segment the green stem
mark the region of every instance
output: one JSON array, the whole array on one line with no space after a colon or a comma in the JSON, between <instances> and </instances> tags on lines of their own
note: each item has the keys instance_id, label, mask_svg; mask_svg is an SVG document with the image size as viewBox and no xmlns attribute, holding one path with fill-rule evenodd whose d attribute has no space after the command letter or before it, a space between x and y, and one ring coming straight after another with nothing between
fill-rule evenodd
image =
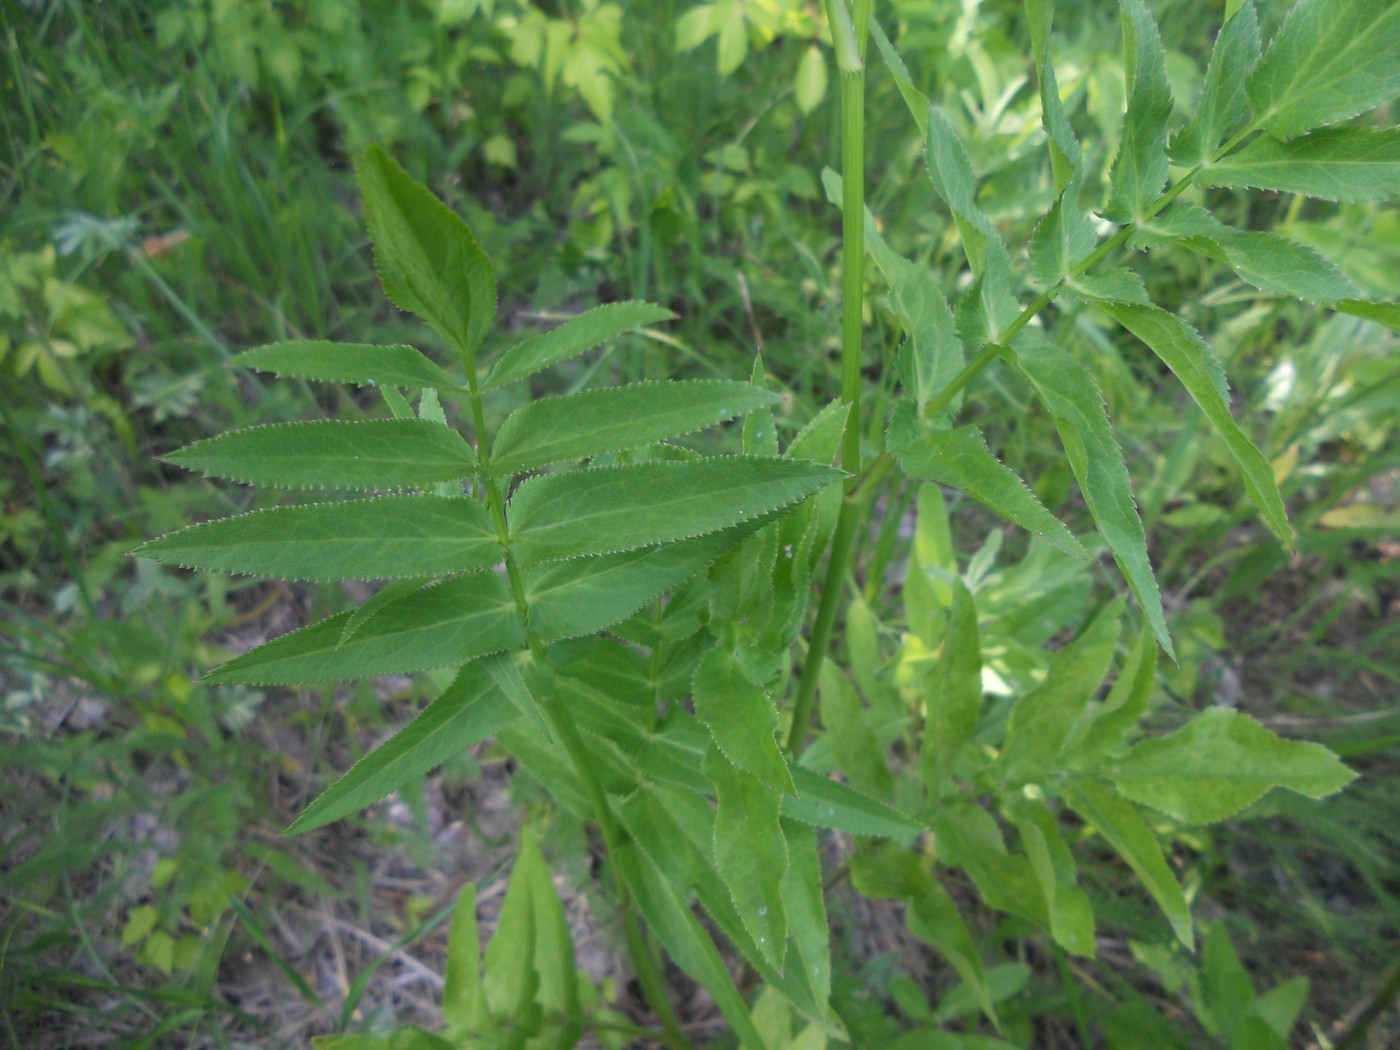
<instances>
[{"instance_id":1,"label":"green stem","mask_svg":"<svg viewBox=\"0 0 1400 1050\"><path fill-rule=\"evenodd\" d=\"M670 1005L661 971L644 935L633 900L617 866L615 853L623 841L614 814L577 726L556 693L538 698L555 732L564 745L579 780L590 800L606 851L623 920L624 934L635 973L645 998L663 1025L663 1042L673 1050L694 1050ZM521 573L510 550L503 495L490 470L491 448L485 425L482 399L472 360L466 360L472 416L477 440L477 453L487 506L495 523L504 554L508 578L517 609L528 625L529 610ZM543 645L533 631L527 631L527 642L534 657L543 662L549 660Z\"/></svg>"},{"instance_id":2,"label":"green stem","mask_svg":"<svg viewBox=\"0 0 1400 1050\"><path fill-rule=\"evenodd\" d=\"M854 10L846 8L847 0L827 0L826 10L838 56L841 116L842 232L842 298L841 401L850 407L842 447L842 465L847 472L845 494L832 542L822 594L795 700L787 744L788 751L796 753L805 736L813 713L816 689L834 622L850 557L854 548L861 502L855 495L861 482L861 353L864 275L864 52L868 31L870 0L854 0Z\"/></svg>"}]
</instances>

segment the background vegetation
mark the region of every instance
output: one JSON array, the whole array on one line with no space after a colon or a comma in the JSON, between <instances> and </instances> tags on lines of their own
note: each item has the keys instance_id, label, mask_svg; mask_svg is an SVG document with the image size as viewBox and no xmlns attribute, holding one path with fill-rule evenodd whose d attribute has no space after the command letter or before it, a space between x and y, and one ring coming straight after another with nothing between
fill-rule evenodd
<instances>
[{"instance_id":1,"label":"background vegetation","mask_svg":"<svg viewBox=\"0 0 1400 1050\"><path fill-rule=\"evenodd\" d=\"M756 359L785 396L784 439L836 390L838 224L819 177L836 156L835 74L817 5L788 0L620 3L507 0L161 0L155 3L27 0L0 6L4 69L0 117L0 673L0 1033L10 1046L300 1046L313 1034L435 1021L446 917L465 880L489 917L522 820L540 829L581 955L616 1015L618 1047L639 1007L582 870L583 832L487 747L355 820L291 841L279 833L327 780L409 718L422 696L412 680L296 691L201 685L198 675L225 656L365 595L344 589L177 573L125 556L144 537L244 507L240 495L163 467L159 454L233 425L366 413L354 396L287 382L267 386L223 366L233 351L287 337L412 341L423 335L378 296L351 173L352 158L378 141L468 218L499 269L504 339L604 300L650 298L681 315L664 336L632 339L564 375L572 390L601 368L629 377L747 377ZM1210 338L1290 504L1300 552L1291 558L1251 516L1223 447L1178 397L1139 380L1151 369L1087 314L1076 326L1125 443L1178 653L1159 670L1160 725L1215 703L1248 711L1280 734L1323 741L1363 775L1344 795L1321 803L1276 793L1220 828L1177 833L1171 858L1210 934L1199 957L1173 949L1164 925L1109 856L1082 873L1104 921L1097 960L1071 960L1020 926L983 913L974 930L996 978L1006 1038L1025 1046L1236 1046L1231 1011L1257 991L1280 1011L1305 994L1296 1046L1338 1039L1386 986L1400 928L1400 585L1400 354L1386 328L1225 281L1207 259L1153 255L1148 282ZM890 0L876 8L921 88L957 116L991 216L1017 245L1053 199L1029 158L1043 147L1020 0ZM917 1023L957 1024L975 1009L950 972L905 932L896 905L871 904L837 882L827 903L839 937L834 998L860 1046L882 1045ZM1029 675L1117 581L1093 566L1047 582L1021 537L966 501L952 503L953 539L965 570L991 580L990 666L1012 683ZM960 267L948 221L922 174L919 137L888 77L870 76L867 193L886 240L954 287ZM1331 257L1365 294L1392 299L1400 285L1400 216L1393 207L1256 195L1236 224L1285 233ZM1125 97L1118 20L1107 0L1059 2L1056 65L1086 148L1112 156ZM1012 381L989 371L969 389L979 426L1061 517L1087 520L1046 420ZM1217 0L1156 0L1178 106L1188 106L1225 6ZM899 567L914 541L908 490L890 497L876 548L882 565ZM870 362L898 338L872 266ZM700 994L683 1017L698 1040L724 1030ZM1392 1046L1400 1027L1392 1006L1355 1045ZM900 575L863 581L877 614ZM1288 5L1260 4L1266 40Z\"/></svg>"}]
</instances>

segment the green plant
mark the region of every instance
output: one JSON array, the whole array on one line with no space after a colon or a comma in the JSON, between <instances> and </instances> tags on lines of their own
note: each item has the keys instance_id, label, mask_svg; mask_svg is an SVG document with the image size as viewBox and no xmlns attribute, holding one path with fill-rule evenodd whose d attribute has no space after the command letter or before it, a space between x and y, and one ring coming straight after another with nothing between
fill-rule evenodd
<instances>
[{"instance_id":1,"label":"green plant","mask_svg":"<svg viewBox=\"0 0 1400 1050\"><path fill-rule=\"evenodd\" d=\"M1125 860L1186 948L1196 941L1186 896L1163 851L1158 825L1219 823L1281 786L1320 799L1353 776L1321 745L1284 740L1244 713L1216 705L1155 736L1133 740L1154 696L1158 650L1174 650L1130 479L1093 372L1068 349L1073 328L1126 333L1147 346L1202 410L1265 524L1283 545L1293 540L1273 468L1233 418L1223 371L1194 327L1158 304L1134 270L1099 268L1119 248L1194 253L1268 294L1296 296L1393 327L1398 306L1364 300L1327 259L1281 236L1229 227L1194 186L1378 200L1394 192L1397 132L1335 125L1391 99L1400 83L1394 8L1377 0L1301 0L1266 51L1252 4L1238 5L1219 36L1194 119L1168 139L1173 109L1163 46L1142 0L1123 0L1127 109L1112 162L1082 148L1058 90L1050 51L1051 3L1027 3L1050 190L1021 271L979 198L978 182L950 115L923 96L863 0L827 6L840 86L842 172L825 180L843 215L841 391L783 445L760 362L751 381L639 383L529 401L491 428L493 393L633 330L668 319L670 311L634 301L601 306L488 358L484 343L497 306L494 270L463 222L375 147L359 172L379 276L391 301L424 320L455 360L451 372L411 347L282 342L240 354L237 364L295 378L377 386L392 418L354 423L331 420L234 431L171 454L170 461L213 476L275 487L401 490L372 498L278 508L195 526L148 543L139 554L189 568L309 580L389 579L369 602L240 655L211 674L216 682L269 686L454 668L448 687L407 728L361 761L306 809L291 830L307 831L366 807L467 746L492 736L574 817L596 823L635 974L670 1047L687 1047L642 919L675 962L708 990L744 1046L782 1046L795 1009L817 1044L849 1034L834 1006L819 828L856 836L847 876L864 897L905 901L910 932L944 953L991 1026L999 1025L989 967L948 883L962 871L988 906L1075 956L1095 953L1095 903L1079 881L1074 840L1102 841ZM474 1045L572 1045L600 1015L586 1011L538 852L522 847L514 938L487 952L484 1008L477 999L474 917L468 894L455 927L448 1038ZM891 250L866 207L864 137L867 42L871 38L925 139L929 173L967 263L968 289L951 308L931 273ZM1077 537L990 451L969 393L988 370L1004 364L1005 382L1050 418L1097 535ZM1054 651L992 652L985 615L1004 594L997 529L963 567L943 488L964 493L1029 532L1018 637L1061 635ZM867 251L889 290L889 311L905 335L870 390L861 363ZM883 592L891 545L866 540L879 507L915 500L915 542L894 603ZM1113 555L1145 623L1123 644L1124 596L1082 607L1092 547ZM690 905L693 897L766 988L752 1009ZM742 416L739 456L708 456L668 440ZM443 398L469 415L472 444L448 423ZM401 1031L390 1045L440 1046L437 1037ZM808 593L822 572L821 602L808 626ZM1219 1031L1254 1021L1210 1012ZM846 660L828 659L841 622ZM1232 980L1223 948L1209 972ZM948 1041L930 1026L909 1038Z\"/></svg>"}]
</instances>

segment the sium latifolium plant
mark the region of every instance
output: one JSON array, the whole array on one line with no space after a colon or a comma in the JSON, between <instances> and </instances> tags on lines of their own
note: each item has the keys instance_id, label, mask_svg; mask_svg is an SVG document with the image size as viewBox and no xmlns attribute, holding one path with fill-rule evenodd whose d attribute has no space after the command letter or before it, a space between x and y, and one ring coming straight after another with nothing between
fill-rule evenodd
<instances>
[{"instance_id":1,"label":"sium latifolium plant","mask_svg":"<svg viewBox=\"0 0 1400 1050\"><path fill-rule=\"evenodd\" d=\"M489 432L485 404L499 390L636 328L669 319L669 311L639 302L604 305L484 361L478 354L496 311L494 271L463 222L375 147L362 160L359 178L380 278L391 301L425 321L454 355L447 369L412 347L286 342L243 353L237 364L301 379L377 386L390 417L366 422L319 421L235 431L173 453L170 460L217 477L276 487L365 489L389 495L268 510L191 527L147 544L141 554L185 567L309 580L390 580L369 602L239 656L211 674L216 681L274 686L452 669L441 696L310 805L290 829L301 833L358 811L470 745L492 736L570 812L597 825L635 974L670 1047L689 1046L672 1009L652 940L709 992L745 1047L800 1045L822 1046L849 1035L833 1000L821 850L829 829L854 837L849 873L862 894L905 901L910 930L945 955L993 1026L994 995L973 937L944 881L961 869L988 905L1044 930L1065 953L1093 955L1096 919L1061 818L1069 813L1125 860L1186 948L1196 941L1191 913L1153 825L1223 821L1278 786L1322 798L1353 776L1321 746L1283 740L1240 711L1213 706L1167 735L1133 739L1153 696L1158 651L1173 647L1128 474L1092 370L1069 351L1058 325L1084 310L1143 344L1187 390L1233 459L1244 491L1281 544L1293 539L1271 467L1231 414L1225 375L1201 336L1112 257L1121 250L1200 253L1265 293L1295 296L1395 327L1400 305L1363 301L1331 262L1283 237L1233 228L1184 193L1194 184L1377 201L1400 189L1400 131L1340 125L1400 94L1400 9L1384 0L1301 0L1265 48L1252 4L1231 4L1189 125L1174 128L1163 45L1143 0L1121 0L1128 101L1118 151L1104 171L1092 167L1057 89L1050 49L1053 3L1026 3L1053 204L1015 255L978 201L978 182L948 115L915 85L865 0L829 0L827 12L840 83L841 173L826 179L843 217L842 393L781 448L770 409L777 398L759 382L647 382L530 401ZM470 891L454 926L441 1036L401 1032L393 1046L573 1046L597 1019L539 849L527 832L496 936L482 959ZM1125 598L1068 624L1075 637L1023 675L1003 675L983 647L995 549L960 567L943 493L962 491L1033 535L1026 573L1049 582L1104 549L1119 566L1144 625L1124 644ZM870 40L925 138L928 173L965 253L971 283L951 306L929 272L890 249L864 205L864 89ZM1054 425L1096 531L1077 537L990 450L978 427L960 422L969 383L987 368L1014 370ZM915 538L896 611L876 611L852 582L882 552L862 550L878 494L917 485ZM861 406L863 260L870 253L905 337L887 358L898 388L873 424ZM666 441L744 416L742 455L705 457ZM737 985L712 933L718 931L767 989L755 1001ZM471 440L447 424L442 399L465 406ZM826 658L839 621L847 662Z\"/></svg>"}]
</instances>

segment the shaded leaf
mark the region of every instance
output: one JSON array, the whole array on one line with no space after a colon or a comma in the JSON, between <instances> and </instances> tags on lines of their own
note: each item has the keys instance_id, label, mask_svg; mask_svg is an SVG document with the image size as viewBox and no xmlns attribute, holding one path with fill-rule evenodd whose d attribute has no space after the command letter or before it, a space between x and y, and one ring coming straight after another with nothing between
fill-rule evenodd
<instances>
[{"instance_id":1,"label":"shaded leaf","mask_svg":"<svg viewBox=\"0 0 1400 1050\"><path fill-rule=\"evenodd\" d=\"M270 509L186 527L138 547L134 554L181 567L300 580L365 580L431 576L472 571L494 565L502 559L501 543L485 509L477 500L423 495L393 495L370 499Z\"/></svg>"},{"instance_id":2,"label":"shaded leaf","mask_svg":"<svg viewBox=\"0 0 1400 1050\"><path fill-rule=\"evenodd\" d=\"M455 666L495 651L524 645L525 629L504 580L494 573L477 573L425 588L388 605L364 623L352 639L342 642L343 627L350 614L345 612L287 634L231 660L205 677L208 681L264 685L338 681Z\"/></svg>"},{"instance_id":3,"label":"shaded leaf","mask_svg":"<svg viewBox=\"0 0 1400 1050\"><path fill-rule=\"evenodd\" d=\"M1400 128L1381 129L1347 127L1323 129L1284 142L1265 134L1198 174L1195 181L1202 185L1244 187L1297 193L1335 201L1385 201L1400 195Z\"/></svg>"},{"instance_id":4,"label":"shaded leaf","mask_svg":"<svg viewBox=\"0 0 1400 1050\"><path fill-rule=\"evenodd\" d=\"M364 757L314 800L287 830L287 834L300 834L347 817L369 806L467 748L497 733L519 716L517 711L477 666L464 667L443 693L390 739ZM455 985L470 994L470 983Z\"/></svg>"},{"instance_id":5,"label":"shaded leaf","mask_svg":"<svg viewBox=\"0 0 1400 1050\"><path fill-rule=\"evenodd\" d=\"M706 653L697 666L693 682L693 699L696 715L709 729L716 745L729 761L773 791L795 793L795 788L788 767L775 739L778 717L776 705L760 683L754 682L730 650L723 646L717 646Z\"/></svg>"},{"instance_id":6,"label":"shaded leaf","mask_svg":"<svg viewBox=\"0 0 1400 1050\"><path fill-rule=\"evenodd\" d=\"M932 798L942 797L951 786L955 761L976 732L982 704L982 662L976 610L972 596L959 577L952 582L952 601L942 654L934 668L924 679L922 690L925 703L925 728L920 759L924 782Z\"/></svg>"},{"instance_id":7,"label":"shaded leaf","mask_svg":"<svg viewBox=\"0 0 1400 1050\"><path fill-rule=\"evenodd\" d=\"M693 381L642 382L610 389L591 390L563 397L543 398L523 406L505 420L493 441L491 469L496 473L511 474L559 462L638 448L670 437L703 429L780 401L779 396L742 382Z\"/></svg>"},{"instance_id":8,"label":"shaded leaf","mask_svg":"<svg viewBox=\"0 0 1400 1050\"><path fill-rule=\"evenodd\" d=\"M1139 221L1166 184L1169 172L1166 150L1166 134L1173 107L1171 90L1165 67L1165 54L1157 27L1142 0L1121 0L1124 54L1128 86L1128 102L1118 154L1111 170L1112 187L1109 201L1103 212L1106 217L1119 224Z\"/></svg>"},{"instance_id":9,"label":"shaded leaf","mask_svg":"<svg viewBox=\"0 0 1400 1050\"><path fill-rule=\"evenodd\" d=\"M676 317L670 310L649 303L628 301L608 304L591 309L544 333L529 338L507 349L491 369L483 384L483 389L498 387L520 380L562 361L587 351L628 331Z\"/></svg>"},{"instance_id":10,"label":"shaded leaf","mask_svg":"<svg viewBox=\"0 0 1400 1050\"><path fill-rule=\"evenodd\" d=\"M1246 3L1222 28L1217 36L1201 95L1192 122L1173 137L1169 153L1176 163L1190 167L1208 164L1225 137L1243 121L1249 108L1246 84L1259 59L1261 44L1258 16L1252 3ZM1201 174L1209 177L1210 168Z\"/></svg>"},{"instance_id":11,"label":"shaded leaf","mask_svg":"<svg viewBox=\"0 0 1400 1050\"><path fill-rule=\"evenodd\" d=\"M1096 950L1094 913L1089 898L1077 883L1076 867L1068 845L1061 834L1054 816L1041 801L1013 795L1008 801L1007 814L1019 831L1022 844L1045 899L1052 934L1057 942L1068 951L1086 957L1094 955Z\"/></svg>"}]
</instances>

